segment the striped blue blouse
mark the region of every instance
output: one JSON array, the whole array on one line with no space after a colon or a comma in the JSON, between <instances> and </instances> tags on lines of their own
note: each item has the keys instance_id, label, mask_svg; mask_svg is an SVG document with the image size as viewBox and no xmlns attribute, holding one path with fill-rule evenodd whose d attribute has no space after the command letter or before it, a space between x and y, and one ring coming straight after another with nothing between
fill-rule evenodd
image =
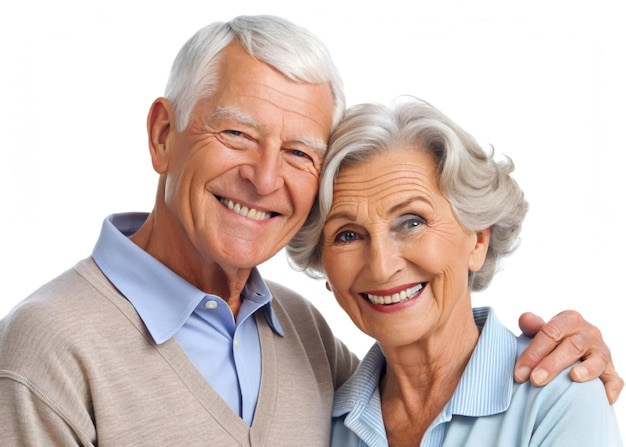
<instances>
[{"instance_id":1,"label":"striped blue blouse","mask_svg":"<svg viewBox=\"0 0 626 447\"><path fill-rule=\"evenodd\" d=\"M502 446L510 447L521 446L593 446L622 447L615 414L606 397L603 385L598 379L583 383L573 382L569 377L569 368L544 387L534 387L528 382L519 385L513 381L513 370L516 359L530 341L524 336L517 337L499 322L491 308L474 308L474 318L478 326L483 328L478 342L462 377L451 399L428 428L421 443L421 447ZM383 447L388 445L382 417L378 384L385 361L379 346L375 344L364 358L358 370L336 393L333 414L333 428L332 447Z\"/></svg>"}]
</instances>

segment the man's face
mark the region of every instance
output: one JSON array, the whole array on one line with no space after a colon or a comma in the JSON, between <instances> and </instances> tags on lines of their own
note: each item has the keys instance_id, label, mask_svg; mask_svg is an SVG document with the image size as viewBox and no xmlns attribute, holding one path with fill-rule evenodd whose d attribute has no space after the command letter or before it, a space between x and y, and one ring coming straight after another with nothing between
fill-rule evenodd
<instances>
[{"instance_id":1,"label":"man's face","mask_svg":"<svg viewBox=\"0 0 626 447\"><path fill-rule=\"evenodd\" d=\"M166 167L161 173L165 175L165 205L174 230L172 237L181 239L185 262L216 262L223 270L252 268L267 260L285 246L303 224L317 193L319 172L331 128L334 103L329 85L300 84L290 80L269 66L250 57L239 44L234 43L223 50L219 66L219 83L211 97L198 101L186 130L178 133L172 124L167 136L168 152Z\"/></svg>"}]
</instances>

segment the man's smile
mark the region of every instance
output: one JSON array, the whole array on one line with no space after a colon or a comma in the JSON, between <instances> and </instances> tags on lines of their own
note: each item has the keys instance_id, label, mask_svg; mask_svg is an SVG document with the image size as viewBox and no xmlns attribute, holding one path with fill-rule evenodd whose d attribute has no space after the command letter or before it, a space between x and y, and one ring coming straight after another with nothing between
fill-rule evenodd
<instances>
[{"instance_id":1,"label":"man's smile","mask_svg":"<svg viewBox=\"0 0 626 447\"><path fill-rule=\"evenodd\" d=\"M216 196L221 203L225 206L231 210L244 217L255 220L267 220L278 215L278 213L274 213L263 211L248 207L228 199Z\"/></svg>"}]
</instances>

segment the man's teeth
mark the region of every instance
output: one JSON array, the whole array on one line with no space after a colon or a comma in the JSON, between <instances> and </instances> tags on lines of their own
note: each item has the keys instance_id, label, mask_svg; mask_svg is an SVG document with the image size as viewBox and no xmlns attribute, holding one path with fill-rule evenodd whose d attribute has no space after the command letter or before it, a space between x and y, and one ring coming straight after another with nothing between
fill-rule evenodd
<instances>
[{"instance_id":1,"label":"man's teeth","mask_svg":"<svg viewBox=\"0 0 626 447\"><path fill-rule=\"evenodd\" d=\"M246 207L240 204L224 198L220 198L220 202L227 206L231 210L245 217L255 220L265 220L271 217L270 213Z\"/></svg>"},{"instance_id":2,"label":"man's teeth","mask_svg":"<svg viewBox=\"0 0 626 447\"><path fill-rule=\"evenodd\" d=\"M373 303L378 305L387 304L394 304L411 298L418 294L423 287L422 283L415 286L394 294L392 295L381 296L377 295L366 294L368 299Z\"/></svg>"}]
</instances>

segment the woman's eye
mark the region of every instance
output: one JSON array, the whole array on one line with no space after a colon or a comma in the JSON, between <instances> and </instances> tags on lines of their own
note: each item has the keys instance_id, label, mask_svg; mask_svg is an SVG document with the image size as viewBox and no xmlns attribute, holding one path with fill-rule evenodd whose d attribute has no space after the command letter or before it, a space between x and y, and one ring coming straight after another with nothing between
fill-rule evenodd
<instances>
[{"instance_id":1,"label":"woman's eye","mask_svg":"<svg viewBox=\"0 0 626 447\"><path fill-rule=\"evenodd\" d=\"M336 240L338 242L344 243L348 243L354 241L358 239L358 236L356 232L350 231L343 231L337 235Z\"/></svg>"},{"instance_id":2,"label":"woman's eye","mask_svg":"<svg viewBox=\"0 0 626 447\"><path fill-rule=\"evenodd\" d=\"M406 215L408 216L403 216L400 223L400 227L403 229L410 230L418 227L425 224L426 222L423 218L413 215Z\"/></svg>"},{"instance_id":3,"label":"woman's eye","mask_svg":"<svg viewBox=\"0 0 626 447\"><path fill-rule=\"evenodd\" d=\"M413 228L418 226L422 223L417 219L412 219L406 222L407 229L408 228Z\"/></svg>"}]
</instances>

